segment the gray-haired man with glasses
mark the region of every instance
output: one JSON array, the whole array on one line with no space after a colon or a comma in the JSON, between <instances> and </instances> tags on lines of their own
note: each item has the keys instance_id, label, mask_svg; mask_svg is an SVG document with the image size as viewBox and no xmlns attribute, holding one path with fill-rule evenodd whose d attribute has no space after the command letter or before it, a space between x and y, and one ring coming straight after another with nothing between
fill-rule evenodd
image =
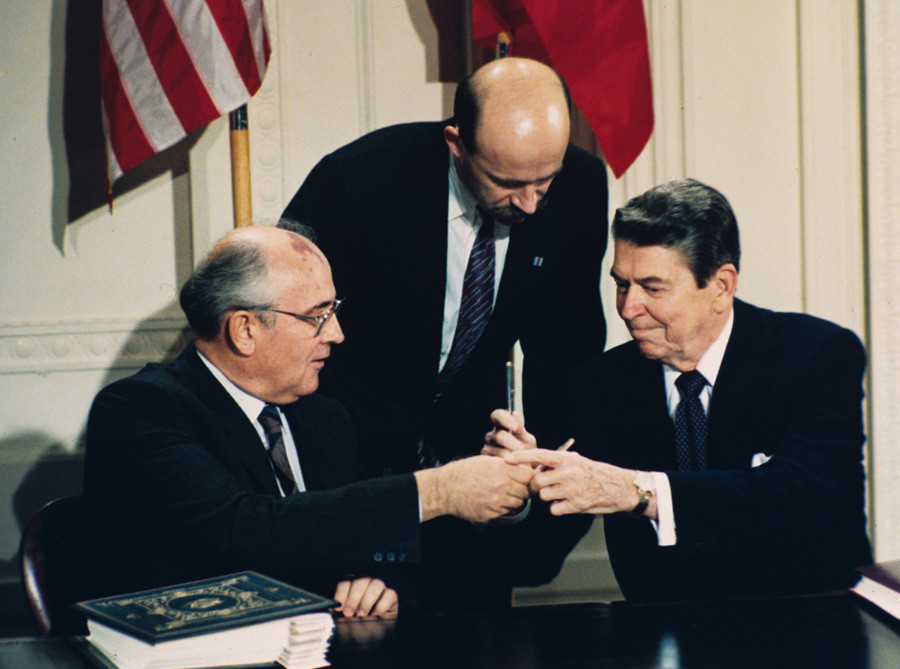
<instances>
[{"instance_id":1,"label":"gray-haired man with glasses","mask_svg":"<svg viewBox=\"0 0 900 669\"><path fill-rule=\"evenodd\" d=\"M424 471L362 481L353 428L342 406L317 394L318 377L334 345L345 339L337 315L339 307L328 261L311 241L292 231L260 226L236 230L224 237L183 286L180 302L196 338L171 366L155 364L102 390L92 408L88 428L85 487L94 554L79 597L105 595L250 569L269 574L336 598L345 616L394 616L420 556L420 523L446 514L482 523L519 508L527 497L531 468L510 466L498 458L476 456Z\"/></svg>"}]
</instances>

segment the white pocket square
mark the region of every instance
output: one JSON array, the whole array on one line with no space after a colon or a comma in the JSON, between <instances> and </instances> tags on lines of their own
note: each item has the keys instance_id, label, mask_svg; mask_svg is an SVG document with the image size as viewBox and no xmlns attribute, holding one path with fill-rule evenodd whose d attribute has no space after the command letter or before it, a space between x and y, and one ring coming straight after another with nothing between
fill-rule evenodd
<instances>
[{"instance_id":1,"label":"white pocket square","mask_svg":"<svg viewBox=\"0 0 900 669\"><path fill-rule=\"evenodd\" d=\"M773 457L762 452L760 452L753 455L751 459L751 467L754 468L764 464L770 460Z\"/></svg>"}]
</instances>

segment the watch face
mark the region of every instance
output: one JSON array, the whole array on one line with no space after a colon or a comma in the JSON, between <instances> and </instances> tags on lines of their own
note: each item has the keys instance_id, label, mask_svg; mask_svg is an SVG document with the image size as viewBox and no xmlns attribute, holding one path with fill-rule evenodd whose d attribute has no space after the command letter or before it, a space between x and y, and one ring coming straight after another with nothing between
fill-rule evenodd
<instances>
[{"instance_id":1,"label":"watch face","mask_svg":"<svg viewBox=\"0 0 900 669\"><path fill-rule=\"evenodd\" d=\"M655 481L653 475L647 472L638 472L635 477L634 480L635 485L642 490L649 491L655 491Z\"/></svg>"}]
</instances>

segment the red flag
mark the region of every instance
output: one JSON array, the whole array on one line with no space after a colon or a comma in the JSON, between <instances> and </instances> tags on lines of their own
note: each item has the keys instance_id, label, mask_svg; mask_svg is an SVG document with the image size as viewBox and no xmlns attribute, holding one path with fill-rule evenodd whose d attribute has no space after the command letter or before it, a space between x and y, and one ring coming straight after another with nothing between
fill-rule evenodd
<instances>
[{"instance_id":1,"label":"red flag","mask_svg":"<svg viewBox=\"0 0 900 669\"><path fill-rule=\"evenodd\" d=\"M512 35L510 55L529 57L550 64L568 84L574 102L585 116L615 176L620 177L641 153L651 135L654 121L646 24L641 0L472 0L473 41L484 46L493 47L498 32L504 31Z\"/></svg>"},{"instance_id":2,"label":"red flag","mask_svg":"<svg viewBox=\"0 0 900 669\"><path fill-rule=\"evenodd\" d=\"M123 173L219 117L241 106L259 89L268 63L270 52L262 0L103 0L100 57L104 126L107 143L108 173L110 184Z\"/></svg>"}]
</instances>

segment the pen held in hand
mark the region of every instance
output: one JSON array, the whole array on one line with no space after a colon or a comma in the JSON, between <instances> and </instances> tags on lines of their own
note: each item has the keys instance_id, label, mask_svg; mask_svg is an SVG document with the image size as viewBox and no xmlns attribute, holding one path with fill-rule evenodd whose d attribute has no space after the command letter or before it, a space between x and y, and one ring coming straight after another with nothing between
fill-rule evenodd
<instances>
[{"instance_id":1,"label":"pen held in hand","mask_svg":"<svg viewBox=\"0 0 900 669\"><path fill-rule=\"evenodd\" d=\"M514 400L515 389L514 380L514 367L512 362L508 361L506 364L506 409L512 413L515 409Z\"/></svg>"},{"instance_id":2,"label":"pen held in hand","mask_svg":"<svg viewBox=\"0 0 900 669\"><path fill-rule=\"evenodd\" d=\"M574 438L570 438L555 450L558 452L563 452L568 451L575 442ZM535 474L542 471L547 467L544 465L540 465L535 469Z\"/></svg>"}]
</instances>

